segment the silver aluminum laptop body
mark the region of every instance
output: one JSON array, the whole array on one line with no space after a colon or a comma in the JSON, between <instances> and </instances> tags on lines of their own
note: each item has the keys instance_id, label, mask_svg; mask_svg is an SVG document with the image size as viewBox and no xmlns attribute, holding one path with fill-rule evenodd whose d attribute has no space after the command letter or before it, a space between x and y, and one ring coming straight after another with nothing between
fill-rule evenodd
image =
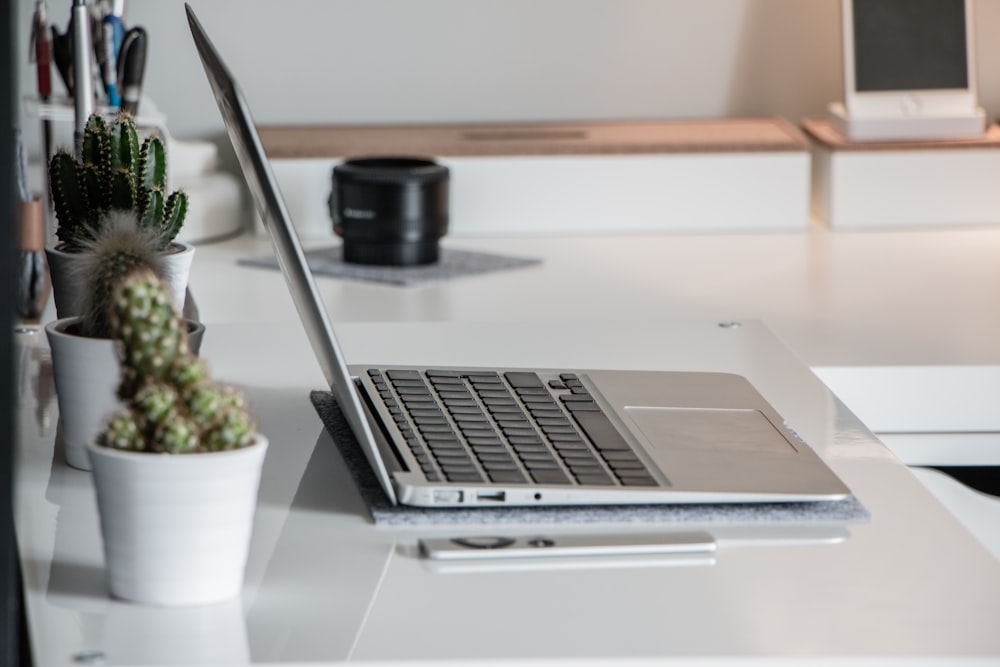
<instances>
[{"instance_id":1,"label":"silver aluminum laptop body","mask_svg":"<svg viewBox=\"0 0 1000 667\"><path fill-rule=\"evenodd\" d=\"M279 264L328 384L389 498L395 503L420 506L620 504L717 502L786 502L842 499L850 492L822 460L784 425L784 421L744 377L730 374L645 371L561 371L510 369L423 369L415 366L387 369L347 368L240 89L188 5L186 9L193 37L257 208L273 242ZM460 460L437 439L437 430L448 428L463 440L482 441L488 429L516 434L514 447L521 458L504 462L491 442ZM447 410L425 404L424 387L432 387L453 398ZM531 424L516 423L508 410L544 416ZM430 426L414 425L429 414L437 415ZM485 417L465 412L490 404ZM428 463L427 454L442 455Z\"/></svg>"}]
</instances>

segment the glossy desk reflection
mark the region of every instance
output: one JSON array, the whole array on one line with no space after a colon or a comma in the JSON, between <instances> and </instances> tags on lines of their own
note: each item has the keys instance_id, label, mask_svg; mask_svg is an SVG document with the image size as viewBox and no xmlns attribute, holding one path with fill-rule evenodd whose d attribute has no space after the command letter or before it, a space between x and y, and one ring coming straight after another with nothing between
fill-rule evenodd
<instances>
[{"instance_id":1,"label":"glossy desk reflection","mask_svg":"<svg viewBox=\"0 0 1000 667\"><path fill-rule=\"evenodd\" d=\"M273 443L265 466L244 595L231 603L184 612L137 607L108 599L104 589L103 559L89 474L66 468L54 448L53 417L48 428L37 428L38 393L22 392L16 511L32 645L38 665L72 665L81 655L100 654L107 664L208 664L254 662L333 662L347 660L607 658L610 665L641 657L739 656L1000 656L995 620L1000 614L1000 566L921 485L764 327L752 321L731 329L711 323L545 324L539 327L505 323L344 324L336 327L350 362L645 368L728 371L745 374L838 473L873 514L870 524L784 527L761 534L758 526L683 525L715 532L720 547L713 562L628 563L644 567L500 568L437 570L416 556L416 540L441 531L374 527L309 402L308 391L324 385L300 326L292 322L268 325L209 325L202 353L219 378L246 386L263 430ZM34 373L44 359L44 340L23 336L25 365ZM814 531L810 539L789 533L793 528Z\"/></svg>"}]
</instances>

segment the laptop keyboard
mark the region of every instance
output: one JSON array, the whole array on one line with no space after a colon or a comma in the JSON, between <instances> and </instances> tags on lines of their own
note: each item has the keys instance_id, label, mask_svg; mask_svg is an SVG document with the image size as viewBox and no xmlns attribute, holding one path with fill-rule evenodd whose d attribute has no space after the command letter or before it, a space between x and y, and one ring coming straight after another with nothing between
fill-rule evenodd
<instances>
[{"instance_id":1,"label":"laptop keyboard","mask_svg":"<svg viewBox=\"0 0 1000 667\"><path fill-rule=\"evenodd\" d=\"M608 419L576 375L567 372L547 384L534 372L469 372L446 370L370 370L368 374L429 481L476 483L612 486L659 486L651 474Z\"/></svg>"}]
</instances>

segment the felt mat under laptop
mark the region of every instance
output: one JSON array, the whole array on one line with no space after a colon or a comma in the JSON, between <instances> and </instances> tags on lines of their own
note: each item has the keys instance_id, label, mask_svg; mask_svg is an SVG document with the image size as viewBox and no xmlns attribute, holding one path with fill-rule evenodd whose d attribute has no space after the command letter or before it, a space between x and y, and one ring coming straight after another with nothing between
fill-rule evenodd
<instances>
[{"instance_id":1,"label":"felt mat under laptop","mask_svg":"<svg viewBox=\"0 0 1000 667\"><path fill-rule=\"evenodd\" d=\"M312 391L310 397L317 412L340 452L375 523L390 525L481 524L622 523L669 523L692 522L704 523L791 522L866 522L870 517L868 511L853 495L841 501L789 503L690 504L617 506L553 506L462 508L418 508L392 505L385 494L332 394L326 391Z\"/></svg>"},{"instance_id":2,"label":"felt mat under laptop","mask_svg":"<svg viewBox=\"0 0 1000 667\"><path fill-rule=\"evenodd\" d=\"M416 266L384 266L348 263L343 260L342 245L327 247L305 251L308 266L314 274L358 280L406 286L414 286L474 275L541 264L541 259L517 257L441 247L439 261L433 264ZM272 255L240 259L238 264L278 269L277 259Z\"/></svg>"}]
</instances>

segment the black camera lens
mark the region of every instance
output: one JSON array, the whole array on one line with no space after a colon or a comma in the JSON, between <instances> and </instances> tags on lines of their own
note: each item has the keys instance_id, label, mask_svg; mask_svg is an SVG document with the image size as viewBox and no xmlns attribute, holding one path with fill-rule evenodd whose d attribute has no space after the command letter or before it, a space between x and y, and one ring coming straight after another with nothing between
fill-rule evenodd
<instances>
[{"instance_id":1,"label":"black camera lens","mask_svg":"<svg viewBox=\"0 0 1000 667\"><path fill-rule=\"evenodd\" d=\"M334 167L329 205L335 233L343 239L344 262L383 265L417 265L435 263L439 257L439 239L447 233L449 217L448 201L449 169L429 159L408 157L365 157L348 160Z\"/></svg>"}]
</instances>

